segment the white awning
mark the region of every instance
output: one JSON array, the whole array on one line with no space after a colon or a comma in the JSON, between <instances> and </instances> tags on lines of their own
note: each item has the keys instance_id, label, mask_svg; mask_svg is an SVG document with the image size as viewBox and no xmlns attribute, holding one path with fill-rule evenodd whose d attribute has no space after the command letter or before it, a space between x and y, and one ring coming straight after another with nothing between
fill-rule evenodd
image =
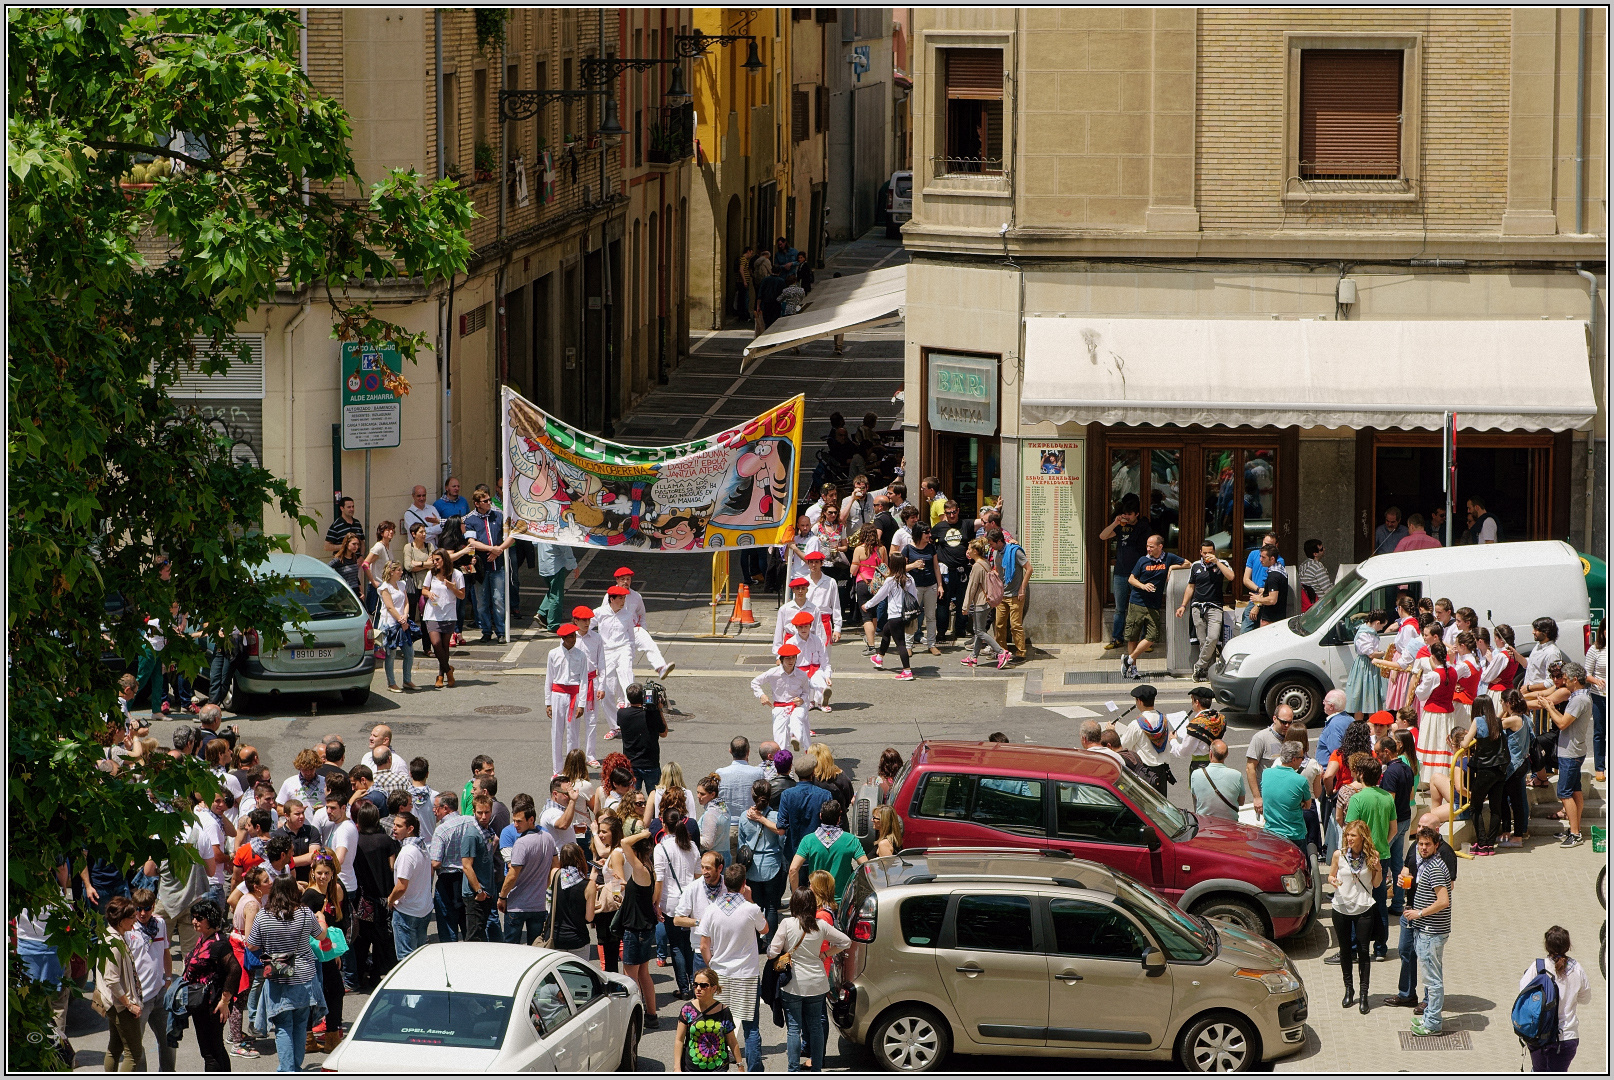
<instances>
[{"instance_id":1,"label":"white awning","mask_svg":"<svg viewBox=\"0 0 1614 1080\"><path fill-rule=\"evenodd\" d=\"M1025 422L1155 425L1350 427L1442 429L1444 411L1456 412L1460 428L1479 430L1580 430L1591 426L1595 413L1586 324L1582 321L1297 321L1027 318L1021 418Z\"/></svg>"},{"instance_id":2,"label":"white awning","mask_svg":"<svg viewBox=\"0 0 1614 1080\"><path fill-rule=\"evenodd\" d=\"M747 358L764 356L814 340L854 330L886 325L900 320L906 300L907 264L837 278L819 279L801 312L778 319L766 332L754 339L745 349L743 355Z\"/></svg>"}]
</instances>

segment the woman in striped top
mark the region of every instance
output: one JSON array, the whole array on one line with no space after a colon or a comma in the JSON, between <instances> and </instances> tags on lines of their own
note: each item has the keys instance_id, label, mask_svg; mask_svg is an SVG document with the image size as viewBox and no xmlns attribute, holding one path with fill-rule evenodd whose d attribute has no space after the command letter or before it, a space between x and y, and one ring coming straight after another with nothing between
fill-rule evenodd
<instances>
[{"instance_id":1,"label":"woman in striped top","mask_svg":"<svg viewBox=\"0 0 1614 1080\"><path fill-rule=\"evenodd\" d=\"M266 973L260 1011L274 1026L279 1071L302 1071L305 1041L310 1022L326 1012L325 1000L316 979L316 964L310 938L318 940L322 945L330 941L324 916L303 906L301 884L291 877L275 881L260 915L254 920L247 941L248 947L265 959ZM291 973L277 975L273 970L278 957L291 957Z\"/></svg>"}]
</instances>

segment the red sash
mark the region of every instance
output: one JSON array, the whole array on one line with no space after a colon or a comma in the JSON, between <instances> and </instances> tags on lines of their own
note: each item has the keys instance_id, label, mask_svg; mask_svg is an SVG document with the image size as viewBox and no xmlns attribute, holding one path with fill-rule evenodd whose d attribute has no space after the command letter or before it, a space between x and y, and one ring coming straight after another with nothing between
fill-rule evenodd
<instances>
[{"instance_id":1,"label":"red sash","mask_svg":"<svg viewBox=\"0 0 1614 1080\"><path fill-rule=\"evenodd\" d=\"M801 665L801 668L810 678L816 674L821 665L815 664Z\"/></svg>"}]
</instances>

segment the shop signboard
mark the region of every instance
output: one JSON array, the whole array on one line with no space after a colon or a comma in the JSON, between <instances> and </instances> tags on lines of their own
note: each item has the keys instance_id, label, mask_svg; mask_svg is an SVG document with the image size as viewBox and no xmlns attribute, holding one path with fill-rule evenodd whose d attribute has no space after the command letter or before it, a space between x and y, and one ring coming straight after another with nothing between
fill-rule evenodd
<instances>
[{"instance_id":1,"label":"shop signboard","mask_svg":"<svg viewBox=\"0 0 1614 1080\"><path fill-rule=\"evenodd\" d=\"M1081 583L1085 580L1084 554L1085 532L1084 495L1085 439L1030 439L1021 441L1021 543L1033 565L1037 582Z\"/></svg>"},{"instance_id":2,"label":"shop signboard","mask_svg":"<svg viewBox=\"0 0 1614 1080\"><path fill-rule=\"evenodd\" d=\"M969 356L931 351L928 355L927 409L931 430L990 436L996 434L998 427L998 358Z\"/></svg>"}]
</instances>

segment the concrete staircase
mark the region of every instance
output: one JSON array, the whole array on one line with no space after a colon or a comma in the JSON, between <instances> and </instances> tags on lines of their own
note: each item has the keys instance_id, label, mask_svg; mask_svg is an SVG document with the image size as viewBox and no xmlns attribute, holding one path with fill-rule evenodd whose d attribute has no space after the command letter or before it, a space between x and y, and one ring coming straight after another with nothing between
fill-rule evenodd
<instances>
[{"instance_id":1,"label":"concrete staircase","mask_svg":"<svg viewBox=\"0 0 1614 1080\"><path fill-rule=\"evenodd\" d=\"M1551 816L1562 808L1555 792L1555 779L1549 779L1549 787L1527 788L1527 801L1530 811L1530 833L1534 841L1552 839L1558 832L1562 822ZM1582 815L1582 833L1590 843L1590 826L1607 827L1607 784L1594 782L1589 771L1583 774L1584 808ZM1457 820L1452 827L1452 842L1455 849L1460 850L1473 839L1474 831L1471 821ZM1430 809L1427 798L1415 801L1413 815L1414 822ZM1440 830L1443 837L1447 835L1447 827L1443 825Z\"/></svg>"}]
</instances>

